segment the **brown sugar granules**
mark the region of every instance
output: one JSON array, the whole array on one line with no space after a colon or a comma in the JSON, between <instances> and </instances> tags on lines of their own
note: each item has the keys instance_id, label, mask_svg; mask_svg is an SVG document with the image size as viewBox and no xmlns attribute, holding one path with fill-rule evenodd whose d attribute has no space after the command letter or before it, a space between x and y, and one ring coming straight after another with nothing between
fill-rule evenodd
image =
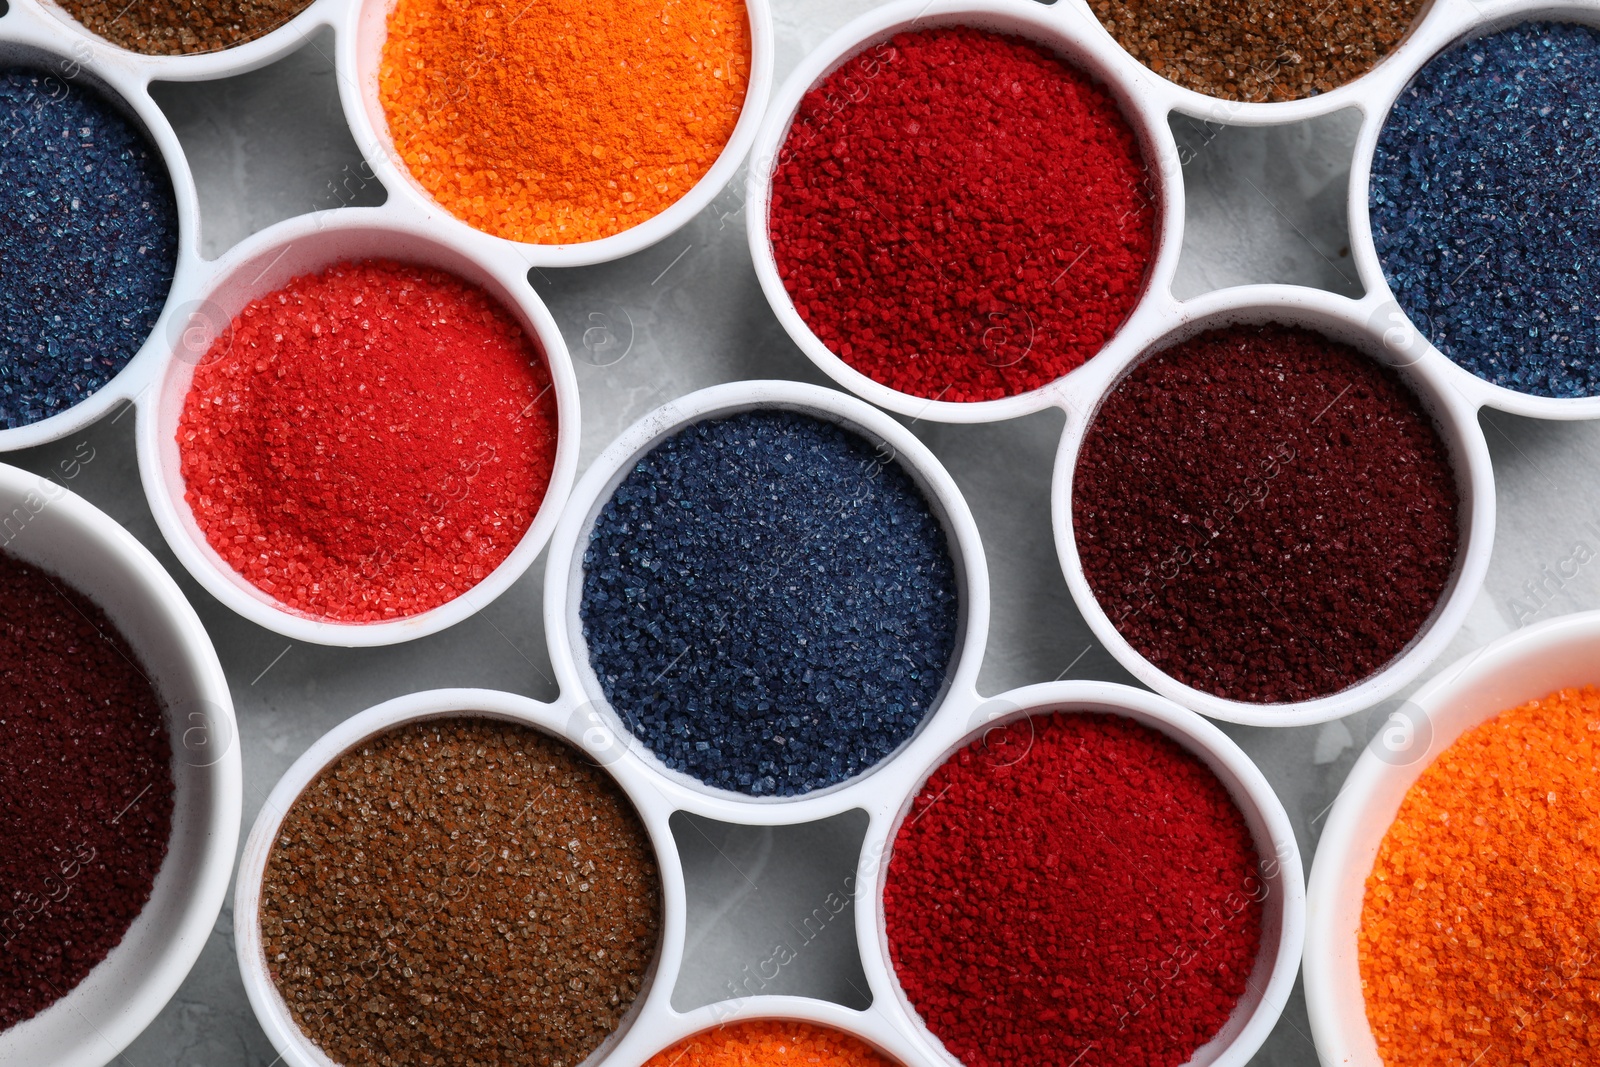
<instances>
[{"instance_id":1,"label":"brown sugar granules","mask_svg":"<svg viewBox=\"0 0 1600 1067\"><path fill-rule=\"evenodd\" d=\"M150 55L176 55L219 51L254 40L284 24L308 7L313 0L137 0L131 4L124 0L57 0L61 7L88 30L128 50Z\"/></svg>"},{"instance_id":2,"label":"brown sugar granules","mask_svg":"<svg viewBox=\"0 0 1600 1067\"><path fill-rule=\"evenodd\" d=\"M1338 0L1330 5L1312 0L1090 0L1095 14L1124 48L1153 71L1182 86L1214 97L1251 102L1287 101L1328 92L1367 72L1390 52L1412 24L1424 0Z\"/></svg>"},{"instance_id":3,"label":"brown sugar granules","mask_svg":"<svg viewBox=\"0 0 1600 1067\"><path fill-rule=\"evenodd\" d=\"M303 791L284 819L264 873L260 910L263 947L273 980L302 1030L336 1061L349 1067L421 1065L571 1067L613 1032L641 990L657 946L660 917L659 877L651 841L616 782L566 744L528 727L484 718L448 717L397 727L346 752Z\"/></svg>"}]
</instances>

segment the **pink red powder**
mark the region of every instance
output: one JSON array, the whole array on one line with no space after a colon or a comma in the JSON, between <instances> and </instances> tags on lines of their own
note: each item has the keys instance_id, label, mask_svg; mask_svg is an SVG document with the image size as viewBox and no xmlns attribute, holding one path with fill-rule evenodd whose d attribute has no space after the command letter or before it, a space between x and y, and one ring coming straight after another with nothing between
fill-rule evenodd
<instances>
[{"instance_id":1,"label":"pink red powder","mask_svg":"<svg viewBox=\"0 0 1600 1067\"><path fill-rule=\"evenodd\" d=\"M1128 317L1141 294L1155 239L1155 215L1146 169L1135 135L1111 97L1082 73L1036 44L963 26L899 34L846 62L804 97L774 171L769 226L779 272L798 313L815 335L845 362L877 382L912 395L959 402L990 400L1034 390L1066 374L1096 354Z\"/></svg>"},{"instance_id":2,"label":"pink red powder","mask_svg":"<svg viewBox=\"0 0 1600 1067\"><path fill-rule=\"evenodd\" d=\"M293 610L342 622L384 621L428 611L466 592L502 563L533 522L551 477L556 445L557 409L544 356L509 311L481 289L442 271L384 261L339 264L250 303L218 338L196 371L177 429L188 504L211 546L248 581Z\"/></svg>"}]
</instances>

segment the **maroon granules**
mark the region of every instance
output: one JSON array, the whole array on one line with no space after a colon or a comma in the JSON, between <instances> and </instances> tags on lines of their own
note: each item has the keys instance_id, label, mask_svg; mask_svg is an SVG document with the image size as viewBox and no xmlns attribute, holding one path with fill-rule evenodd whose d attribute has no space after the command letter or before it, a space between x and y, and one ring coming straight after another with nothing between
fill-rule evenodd
<instances>
[{"instance_id":1,"label":"maroon granules","mask_svg":"<svg viewBox=\"0 0 1600 1067\"><path fill-rule=\"evenodd\" d=\"M32 1017L71 991L120 941L145 904L168 847L173 806L172 754L163 707L127 641L93 602L59 578L0 551L0 729L5 739L0 761L0 1021L0 1031Z\"/></svg>"},{"instance_id":2,"label":"maroon granules","mask_svg":"<svg viewBox=\"0 0 1600 1067\"><path fill-rule=\"evenodd\" d=\"M860 373L903 393L956 402L990 400L1027 392L1055 380L1095 355L1127 318L1140 296L1155 240L1155 214L1137 137L1105 90L1037 44L964 26L900 34L850 59L804 97L774 170L769 227L779 273L800 317L824 344Z\"/></svg>"},{"instance_id":3,"label":"maroon granules","mask_svg":"<svg viewBox=\"0 0 1600 1067\"><path fill-rule=\"evenodd\" d=\"M569 746L531 728L486 718L448 717L397 727L346 752L305 788L283 820L263 878L259 921L268 970L301 1029L335 1061L350 1067L575 1065L613 1032L640 992L656 949L660 919L659 878L650 839L618 785Z\"/></svg>"},{"instance_id":4,"label":"maroon granules","mask_svg":"<svg viewBox=\"0 0 1600 1067\"><path fill-rule=\"evenodd\" d=\"M1338 692L1380 670L1408 645L1428 620L1449 581L1459 544L1458 492L1445 445L1418 400L1395 373L1350 348L1307 330L1269 325L1233 327L1202 334L1145 360L1117 385L1093 419L1082 447L1073 481L1073 530L1086 579L1112 624L1149 662L1190 686L1225 698L1258 703L1300 701Z\"/></svg>"},{"instance_id":5,"label":"maroon granules","mask_svg":"<svg viewBox=\"0 0 1600 1067\"><path fill-rule=\"evenodd\" d=\"M1257 853L1242 814L1211 770L1167 736L1119 716L1053 712L1019 720L956 752L921 788L896 836L883 894L887 939L899 984L932 1033L967 1067L1175 1067L1218 1033L1243 994L1258 951L1267 884L1257 873Z\"/></svg>"}]
</instances>

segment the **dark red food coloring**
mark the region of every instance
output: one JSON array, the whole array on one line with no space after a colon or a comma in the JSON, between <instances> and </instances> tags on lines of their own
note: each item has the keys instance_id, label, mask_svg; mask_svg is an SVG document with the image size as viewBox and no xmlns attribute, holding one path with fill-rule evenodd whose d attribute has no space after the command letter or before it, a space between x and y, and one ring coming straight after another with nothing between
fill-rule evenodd
<instances>
[{"instance_id":1,"label":"dark red food coloring","mask_svg":"<svg viewBox=\"0 0 1600 1067\"><path fill-rule=\"evenodd\" d=\"M994 400L1034 390L1065 375L1098 352L1126 320L1140 297L1155 243L1155 199L1137 138L1110 95L1086 75L1032 42L963 26L898 34L847 61L804 97L774 170L769 227L779 273L800 317L828 348L870 379L907 394L955 402Z\"/></svg>"},{"instance_id":2,"label":"dark red food coloring","mask_svg":"<svg viewBox=\"0 0 1600 1067\"><path fill-rule=\"evenodd\" d=\"M120 942L148 899L170 839L174 788L168 730L157 694L126 640L91 600L55 576L0 551L0 602L7 607L0 621L0 727L5 739L0 771L0 1031L32 1017L71 991Z\"/></svg>"},{"instance_id":3,"label":"dark red food coloring","mask_svg":"<svg viewBox=\"0 0 1600 1067\"><path fill-rule=\"evenodd\" d=\"M1268 324L1209 331L1146 359L1118 384L1092 420L1073 477L1073 519L1077 548L1088 583L1113 625L1140 654L1169 675L1208 694L1251 703L1298 702L1338 692L1381 670L1407 647L1427 622L1449 583L1460 543L1461 504L1447 448L1418 399L1394 372L1348 346L1303 329Z\"/></svg>"},{"instance_id":4,"label":"dark red food coloring","mask_svg":"<svg viewBox=\"0 0 1600 1067\"><path fill-rule=\"evenodd\" d=\"M1090 1067L1135 1064L1157 1067L1182 1064L1221 1030L1244 993L1258 953L1267 885L1257 873L1257 853L1243 815L1209 767L1163 734L1113 714L1046 713L1018 720L959 751L931 776L914 800L895 838L883 895L888 945L900 986L931 1032L967 1067Z\"/></svg>"},{"instance_id":5,"label":"dark red food coloring","mask_svg":"<svg viewBox=\"0 0 1600 1067\"><path fill-rule=\"evenodd\" d=\"M545 498L557 446L557 403L543 354L506 307L475 285L440 270L385 261L340 263L248 304L217 339L194 375L177 431L187 502L212 548L246 580L294 611L343 622L379 622L423 613L468 592L503 562L526 533Z\"/></svg>"}]
</instances>

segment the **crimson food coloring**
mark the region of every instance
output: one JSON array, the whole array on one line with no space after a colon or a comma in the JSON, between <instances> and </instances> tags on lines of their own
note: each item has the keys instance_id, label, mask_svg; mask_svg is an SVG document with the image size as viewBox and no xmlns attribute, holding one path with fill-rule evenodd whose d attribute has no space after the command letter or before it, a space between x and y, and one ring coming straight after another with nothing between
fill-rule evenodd
<instances>
[{"instance_id":1,"label":"crimson food coloring","mask_svg":"<svg viewBox=\"0 0 1600 1067\"><path fill-rule=\"evenodd\" d=\"M1395 373L1345 345L1303 329L1268 325L1231 327L1202 334L1142 361L1110 394L1087 430L1074 476L1072 502L1076 543L1086 579L1110 621L1134 648L1159 669L1197 689L1236 701L1270 703L1306 700L1340 691L1385 667L1421 631L1446 588L1457 556L1461 507L1447 448L1417 398Z\"/></svg>"},{"instance_id":2,"label":"crimson food coloring","mask_svg":"<svg viewBox=\"0 0 1600 1067\"><path fill-rule=\"evenodd\" d=\"M12 428L37 422L72 407L108 383L144 344L163 309L177 264L178 220L172 184L159 153L116 105L80 83L31 70L0 69L0 217L5 220L0 232L0 426Z\"/></svg>"},{"instance_id":3,"label":"crimson food coloring","mask_svg":"<svg viewBox=\"0 0 1600 1067\"><path fill-rule=\"evenodd\" d=\"M779 273L800 317L824 344L863 375L903 393L955 402L991 400L1030 391L1061 377L1097 353L1130 314L1142 290L1155 241L1155 218L1146 170L1136 136L1105 89L1040 45L972 28L954 27L899 34L846 62L804 97L774 170L769 226Z\"/></svg>"},{"instance_id":4,"label":"crimson food coloring","mask_svg":"<svg viewBox=\"0 0 1600 1067\"><path fill-rule=\"evenodd\" d=\"M0 678L0 730L6 739L0 769L0 1032L33 1016L70 992L120 941L145 904L168 847L173 807L172 751L162 705L129 644L95 603L57 577L0 551Z\"/></svg>"},{"instance_id":5,"label":"crimson food coloring","mask_svg":"<svg viewBox=\"0 0 1600 1067\"><path fill-rule=\"evenodd\" d=\"M338 264L250 303L216 340L194 375L177 431L188 504L212 548L248 581L294 611L344 622L382 621L426 612L467 592L503 562L528 529L544 498L555 460L557 415L550 377L541 353L509 311L482 289L438 270L383 261Z\"/></svg>"},{"instance_id":6,"label":"crimson food coloring","mask_svg":"<svg viewBox=\"0 0 1600 1067\"><path fill-rule=\"evenodd\" d=\"M786 410L756 410L695 423L661 442L631 468L598 515L585 554L580 612L589 659L607 699L629 729L669 766L719 788L755 795L792 795L836 784L871 768L911 736L939 697L955 650L960 603L944 528L892 451L826 420Z\"/></svg>"},{"instance_id":7,"label":"crimson food coloring","mask_svg":"<svg viewBox=\"0 0 1600 1067\"><path fill-rule=\"evenodd\" d=\"M1133 1064L1176 1067L1217 1034L1244 993L1259 948L1266 884L1257 874L1257 854L1243 815L1206 765L1165 735L1117 715L1050 713L1017 720L959 751L933 774L914 799L894 841L883 892L888 947L900 986L931 1032L967 1067L1090 1067Z\"/></svg>"}]
</instances>

